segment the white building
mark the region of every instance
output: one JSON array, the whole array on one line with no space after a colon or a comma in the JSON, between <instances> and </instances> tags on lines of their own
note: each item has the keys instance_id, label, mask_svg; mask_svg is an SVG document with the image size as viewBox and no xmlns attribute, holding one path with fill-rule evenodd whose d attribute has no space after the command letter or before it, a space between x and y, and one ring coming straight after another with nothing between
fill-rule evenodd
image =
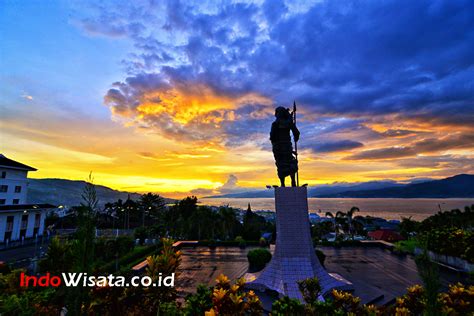
<instances>
[{"instance_id":1,"label":"white building","mask_svg":"<svg viewBox=\"0 0 474 316\"><path fill-rule=\"evenodd\" d=\"M10 159L0 153L0 243L34 237L43 235L45 218L48 211L56 207L49 204L27 204L27 192L28 182L27 175L29 171L36 171L37 169L31 167Z\"/></svg>"}]
</instances>

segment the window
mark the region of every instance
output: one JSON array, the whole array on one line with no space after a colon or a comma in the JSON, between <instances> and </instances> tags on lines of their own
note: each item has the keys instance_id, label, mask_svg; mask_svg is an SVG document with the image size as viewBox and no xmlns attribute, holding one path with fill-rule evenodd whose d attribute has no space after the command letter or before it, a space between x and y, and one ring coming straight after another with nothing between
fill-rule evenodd
<instances>
[{"instance_id":1,"label":"window","mask_svg":"<svg viewBox=\"0 0 474 316\"><path fill-rule=\"evenodd\" d=\"M19 204L19 199L13 199L13 203L14 205Z\"/></svg>"},{"instance_id":2,"label":"window","mask_svg":"<svg viewBox=\"0 0 474 316\"><path fill-rule=\"evenodd\" d=\"M0 199L0 205L4 205L6 203L6 199Z\"/></svg>"},{"instance_id":3,"label":"window","mask_svg":"<svg viewBox=\"0 0 474 316\"><path fill-rule=\"evenodd\" d=\"M14 217L15 216L8 216L7 219L7 223L6 232L11 232L13 231Z\"/></svg>"},{"instance_id":4,"label":"window","mask_svg":"<svg viewBox=\"0 0 474 316\"><path fill-rule=\"evenodd\" d=\"M22 215L21 224L21 228L22 230L26 230L27 229L28 219L29 216L26 214L27 215Z\"/></svg>"},{"instance_id":5,"label":"window","mask_svg":"<svg viewBox=\"0 0 474 316\"><path fill-rule=\"evenodd\" d=\"M7 192L8 190L8 186L6 185L1 185L0 188L0 192Z\"/></svg>"},{"instance_id":6,"label":"window","mask_svg":"<svg viewBox=\"0 0 474 316\"><path fill-rule=\"evenodd\" d=\"M21 193L21 191L22 187L20 186L15 186L15 193Z\"/></svg>"},{"instance_id":7,"label":"window","mask_svg":"<svg viewBox=\"0 0 474 316\"><path fill-rule=\"evenodd\" d=\"M39 227L40 226L41 214L37 213L36 215L35 213L35 227Z\"/></svg>"},{"instance_id":8,"label":"window","mask_svg":"<svg viewBox=\"0 0 474 316\"><path fill-rule=\"evenodd\" d=\"M6 178L6 171L2 171L1 174L1 178Z\"/></svg>"}]
</instances>

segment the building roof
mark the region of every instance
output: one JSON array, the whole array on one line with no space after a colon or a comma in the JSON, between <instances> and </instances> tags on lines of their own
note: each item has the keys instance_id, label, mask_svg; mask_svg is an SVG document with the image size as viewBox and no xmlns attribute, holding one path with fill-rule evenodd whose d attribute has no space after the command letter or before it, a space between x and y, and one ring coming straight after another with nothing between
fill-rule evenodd
<instances>
[{"instance_id":1,"label":"building roof","mask_svg":"<svg viewBox=\"0 0 474 316\"><path fill-rule=\"evenodd\" d=\"M50 204L16 204L14 205L0 205L0 212L14 211L25 210L48 209L57 208L57 206Z\"/></svg>"},{"instance_id":2,"label":"building roof","mask_svg":"<svg viewBox=\"0 0 474 316\"><path fill-rule=\"evenodd\" d=\"M4 167L13 169L17 169L31 171L36 171L37 169L21 163L13 160L6 157L2 154L0 154L0 167Z\"/></svg>"},{"instance_id":3,"label":"building roof","mask_svg":"<svg viewBox=\"0 0 474 316\"><path fill-rule=\"evenodd\" d=\"M404 239L400 234L392 230L386 229L382 229L380 230L376 230L368 233L368 236L376 240L382 240L386 241L391 242L399 241Z\"/></svg>"}]
</instances>

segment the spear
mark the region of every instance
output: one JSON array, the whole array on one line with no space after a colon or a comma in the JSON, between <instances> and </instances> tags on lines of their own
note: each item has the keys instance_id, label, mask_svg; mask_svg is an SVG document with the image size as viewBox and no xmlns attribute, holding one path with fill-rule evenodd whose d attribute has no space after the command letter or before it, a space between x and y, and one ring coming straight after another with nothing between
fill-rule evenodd
<instances>
[{"instance_id":1,"label":"spear","mask_svg":"<svg viewBox=\"0 0 474 316\"><path fill-rule=\"evenodd\" d=\"M293 109L293 120L296 127L296 103L294 100ZM297 142L295 138L295 154L297 165L298 163L298 157L297 146ZM299 172L297 169L296 176L297 186L299 186Z\"/></svg>"}]
</instances>

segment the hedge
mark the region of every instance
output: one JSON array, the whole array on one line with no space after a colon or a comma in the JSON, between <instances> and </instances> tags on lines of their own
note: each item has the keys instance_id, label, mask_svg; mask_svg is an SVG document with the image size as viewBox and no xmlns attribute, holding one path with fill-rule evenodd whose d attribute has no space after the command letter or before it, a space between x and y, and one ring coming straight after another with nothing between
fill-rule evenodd
<instances>
[{"instance_id":1,"label":"hedge","mask_svg":"<svg viewBox=\"0 0 474 316\"><path fill-rule=\"evenodd\" d=\"M272 256L269 250L265 248L259 248L251 250L247 253L248 263L249 261L249 267L251 270L258 271L263 269L267 263L271 260Z\"/></svg>"}]
</instances>

